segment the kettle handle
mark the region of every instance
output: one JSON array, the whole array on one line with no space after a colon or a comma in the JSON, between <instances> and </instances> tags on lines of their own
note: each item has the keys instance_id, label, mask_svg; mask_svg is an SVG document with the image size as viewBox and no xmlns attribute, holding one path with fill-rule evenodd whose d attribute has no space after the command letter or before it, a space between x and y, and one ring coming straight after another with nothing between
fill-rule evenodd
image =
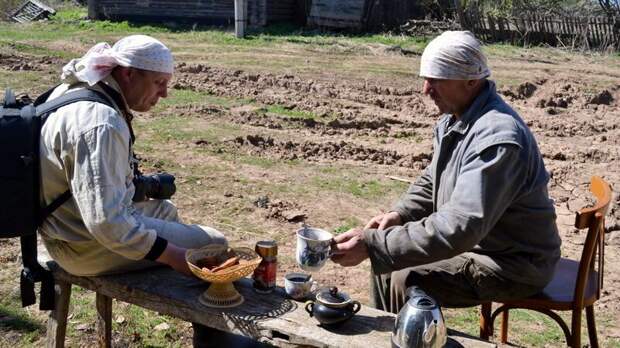
<instances>
[{"instance_id":1,"label":"kettle handle","mask_svg":"<svg viewBox=\"0 0 620 348\"><path fill-rule=\"evenodd\" d=\"M309 313L310 317L313 317L313 312L314 302L312 301L307 301L304 306L305 310Z\"/></svg>"},{"instance_id":2,"label":"kettle handle","mask_svg":"<svg viewBox=\"0 0 620 348\"><path fill-rule=\"evenodd\" d=\"M353 307L352 311L353 313L357 313L361 308L361 305L359 301L355 301L355 300L351 302L351 304Z\"/></svg>"},{"instance_id":3,"label":"kettle handle","mask_svg":"<svg viewBox=\"0 0 620 348\"><path fill-rule=\"evenodd\" d=\"M435 338L437 329L437 326L436 321L434 321L428 325L423 334L423 341L427 344L431 344Z\"/></svg>"}]
</instances>

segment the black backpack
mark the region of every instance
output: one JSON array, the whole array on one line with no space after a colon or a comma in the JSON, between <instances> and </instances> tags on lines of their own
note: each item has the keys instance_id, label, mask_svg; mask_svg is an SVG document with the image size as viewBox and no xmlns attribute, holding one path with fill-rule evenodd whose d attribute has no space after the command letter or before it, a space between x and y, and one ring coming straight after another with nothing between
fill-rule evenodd
<instances>
[{"instance_id":1,"label":"black backpack","mask_svg":"<svg viewBox=\"0 0 620 348\"><path fill-rule=\"evenodd\" d=\"M68 190L46 207L40 207L41 180L39 146L41 128L48 116L59 108L78 101L89 101L101 103L113 107L111 102L103 93L90 89L83 89L63 95L49 102L45 102L54 90L54 87L33 101L25 95L17 99L10 89L6 89L4 102L0 107L0 238L20 238L23 267L20 278L21 301L23 307L36 303L34 283L41 281L41 297L39 306L41 310L54 310L54 281L51 273L43 268L37 260L37 230L46 217L71 197L71 192Z\"/></svg>"}]
</instances>

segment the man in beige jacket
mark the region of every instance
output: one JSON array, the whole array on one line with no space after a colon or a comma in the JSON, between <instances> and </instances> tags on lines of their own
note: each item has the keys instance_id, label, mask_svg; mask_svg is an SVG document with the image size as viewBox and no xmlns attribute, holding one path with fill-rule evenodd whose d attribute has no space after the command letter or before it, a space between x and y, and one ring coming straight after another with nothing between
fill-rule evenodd
<instances>
[{"instance_id":1,"label":"man in beige jacket","mask_svg":"<svg viewBox=\"0 0 620 348\"><path fill-rule=\"evenodd\" d=\"M227 244L225 237L216 230L204 226L183 224L179 220L175 206L168 200L151 199L144 202L134 202L134 168L132 118L131 110L139 112L148 111L167 95L168 84L172 76L174 63L170 50L156 39L142 35L131 35L120 40L111 47L104 43L97 44L82 58L73 60L64 67L62 76L63 84L56 88L48 100L84 88L91 88L102 92L113 101L113 107L90 101L75 102L59 109L49 117L43 127L40 145L42 181L42 206L46 206L66 191L70 190L71 198L57 209L45 220L40 228L42 240L51 257L69 272L78 275L97 275L123 272L152 266L158 264L165 264L182 273L190 274L184 256L186 248L195 248L212 243Z\"/></svg>"}]
</instances>

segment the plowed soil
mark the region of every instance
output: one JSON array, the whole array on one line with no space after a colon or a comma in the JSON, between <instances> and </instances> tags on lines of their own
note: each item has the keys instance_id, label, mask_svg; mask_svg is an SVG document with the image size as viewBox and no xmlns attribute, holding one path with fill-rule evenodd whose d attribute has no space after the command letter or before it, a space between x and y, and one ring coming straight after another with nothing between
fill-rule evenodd
<instances>
[{"instance_id":1,"label":"plowed soil","mask_svg":"<svg viewBox=\"0 0 620 348\"><path fill-rule=\"evenodd\" d=\"M155 162L160 157L170 157L184 168L198 161L213 161L218 165L229 166L230 177L180 170L179 181L194 187L180 191L177 197L182 216L190 221L212 222L229 233L234 242L251 244L266 235L277 239L280 245L279 283L286 271L297 270L294 260L294 232L302 221L318 227L334 226L348 215L363 223L397 198L397 194L364 201L323 194L321 190L310 188L304 199L270 189L255 188L256 180L284 186L307 174L300 169L285 171L219 163L212 157L205 157L200 153L241 155L277 162L327 166L334 164L352 166L368 177L390 182L384 175L412 180L428 165L432 154L432 129L439 116L431 100L420 92L421 82L408 77L376 79L354 77L348 78L344 74L275 72L257 67L235 69L224 65L180 61L171 85L172 92L192 91L228 99L253 101L242 105L228 106L210 102L195 102L167 107L160 113L150 113L139 116L146 128L151 120L172 115L184 117L202 125L223 124L241 130L225 139L196 137L163 143L158 151L139 153L152 169L162 169ZM563 245L562 256L578 259L586 233L572 228L575 210L592 202L587 192L591 175L602 175L618 192L620 179L620 67L585 66L579 61L537 61L526 56L519 59L497 58L492 68L511 72L511 78L502 78L497 87L501 94L520 114L534 132L551 176L550 193L555 202ZM604 290L595 310L613 316L620 311L620 217L619 198L616 194L607 219ZM344 270L330 264L314 277L320 282L345 288L352 296L366 301L368 262L359 267ZM55 58L44 58L15 54L0 54L0 69L9 71L30 70L45 72L57 72L62 63ZM620 337L620 319L599 329L599 336ZM255 230L246 234L237 228L236 219L254 220ZM193 197L192 189L211 188L209 197ZM210 218L224 209L230 214L230 220ZM523 67L536 64L544 68L519 71ZM4 253L1 260L15 258L16 253ZM275 105L283 112L274 112L268 107ZM200 176L199 181L191 181L190 174ZM295 112L295 116L285 117L286 111ZM566 66L549 70L546 66Z\"/></svg>"}]
</instances>

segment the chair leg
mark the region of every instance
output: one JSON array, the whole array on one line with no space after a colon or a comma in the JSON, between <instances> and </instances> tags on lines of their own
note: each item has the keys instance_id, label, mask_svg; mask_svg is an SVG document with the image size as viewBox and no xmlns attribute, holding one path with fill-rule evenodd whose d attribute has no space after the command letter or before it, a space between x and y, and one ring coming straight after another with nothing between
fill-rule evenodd
<instances>
[{"instance_id":1,"label":"chair leg","mask_svg":"<svg viewBox=\"0 0 620 348\"><path fill-rule=\"evenodd\" d=\"M97 292L96 295L97 323L97 336L99 347L107 348L111 348L111 342L112 308L112 298L101 294Z\"/></svg>"},{"instance_id":2,"label":"chair leg","mask_svg":"<svg viewBox=\"0 0 620 348\"><path fill-rule=\"evenodd\" d=\"M502 319L500 337L501 339L501 343L505 343L504 344L508 342L508 327L509 315L509 311L507 308L506 310L502 312Z\"/></svg>"},{"instance_id":3,"label":"chair leg","mask_svg":"<svg viewBox=\"0 0 620 348\"><path fill-rule=\"evenodd\" d=\"M487 302L482 304L481 303L480 322L480 338L484 340L489 340L493 333L493 329L491 321L491 316L492 302Z\"/></svg>"},{"instance_id":4,"label":"chair leg","mask_svg":"<svg viewBox=\"0 0 620 348\"><path fill-rule=\"evenodd\" d=\"M570 342L567 342L569 347L577 348L581 348L581 322L582 316L581 309L573 309L572 313L571 330L571 337Z\"/></svg>"},{"instance_id":5,"label":"chair leg","mask_svg":"<svg viewBox=\"0 0 620 348\"><path fill-rule=\"evenodd\" d=\"M68 313L71 293L71 284L56 279L54 288L55 292L55 309L50 312L47 325L47 331L46 348L63 348L65 339Z\"/></svg>"},{"instance_id":6,"label":"chair leg","mask_svg":"<svg viewBox=\"0 0 620 348\"><path fill-rule=\"evenodd\" d=\"M588 332L590 343L590 347L593 348L599 348L596 329L594 313L594 309L593 306L588 306L584 309L586 309L586 316L587 322Z\"/></svg>"}]
</instances>

